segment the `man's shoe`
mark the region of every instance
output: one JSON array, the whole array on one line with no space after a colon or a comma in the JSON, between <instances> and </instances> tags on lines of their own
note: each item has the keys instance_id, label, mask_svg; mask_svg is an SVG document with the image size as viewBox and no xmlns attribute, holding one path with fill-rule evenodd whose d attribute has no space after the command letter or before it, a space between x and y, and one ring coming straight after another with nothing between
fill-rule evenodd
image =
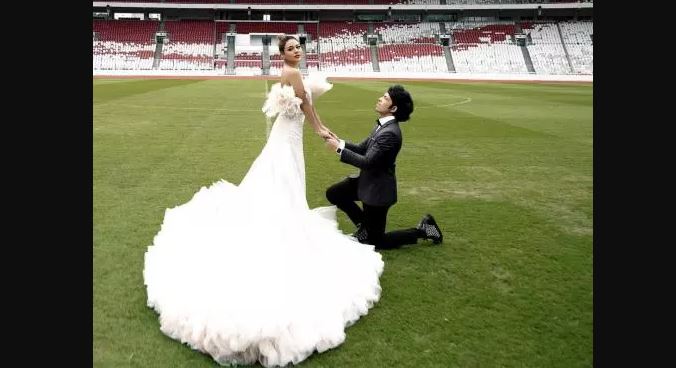
<instances>
[{"instance_id":1,"label":"man's shoe","mask_svg":"<svg viewBox=\"0 0 676 368\"><path fill-rule=\"evenodd\" d=\"M359 224L357 229L351 236L355 237L360 243L364 243L367 241L368 237L368 232L367 234L366 227L362 225L364 224Z\"/></svg>"},{"instance_id":2,"label":"man's shoe","mask_svg":"<svg viewBox=\"0 0 676 368\"><path fill-rule=\"evenodd\" d=\"M421 233L424 239L429 239L435 244L439 244L443 242L443 235L440 229L432 215L428 214L422 218L420 222L416 227Z\"/></svg>"}]
</instances>

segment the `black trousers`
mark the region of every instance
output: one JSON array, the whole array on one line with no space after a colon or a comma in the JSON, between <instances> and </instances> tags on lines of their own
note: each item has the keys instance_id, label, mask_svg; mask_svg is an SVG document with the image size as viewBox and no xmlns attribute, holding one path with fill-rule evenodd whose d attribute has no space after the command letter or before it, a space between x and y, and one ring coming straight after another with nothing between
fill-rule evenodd
<instances>
[{"instance_id":1,"label":"black trousers","mask_svg":"<svg viewBox=\"0 0 676 368\"><path fill-rule=\"evenodd\" d=\"M387 212L391 206L372 206L362 203L363 209L358 206L356 201L360 201L357 194L358 179L348 177L344 180L329 187L326 192L326 196L329 202L335 205L340 209L345 212L352 222L357 226L362 223L367 232L368 236L366 243L375 245L378 249L387 249L396 248L408 244L416 244L418 239L422 237L416 228L385 232L386 226Z\"/></svg>"}]
</instances>

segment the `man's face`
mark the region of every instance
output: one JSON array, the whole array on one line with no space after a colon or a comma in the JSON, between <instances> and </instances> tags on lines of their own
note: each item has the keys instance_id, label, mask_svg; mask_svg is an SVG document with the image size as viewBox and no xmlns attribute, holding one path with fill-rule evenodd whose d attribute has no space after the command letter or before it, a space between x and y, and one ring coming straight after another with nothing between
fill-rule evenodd
<instances>
[{"instance_id":1,"label":"man's face","mask_svg":"<svg viewBox=\"0 0 676 368\"><path fill-rule=\"evenodd\" d=\"M379 113L384 114L391 113L390 108L392 104L392 100L387 92L385 92L378 100L376 104L375 110Z\"/></svg>"}]
</instances>

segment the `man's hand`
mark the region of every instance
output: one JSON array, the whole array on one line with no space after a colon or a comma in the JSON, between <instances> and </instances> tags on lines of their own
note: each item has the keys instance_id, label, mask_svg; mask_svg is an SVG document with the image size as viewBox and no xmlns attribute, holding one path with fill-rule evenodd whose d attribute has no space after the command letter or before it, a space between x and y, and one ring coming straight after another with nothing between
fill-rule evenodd
<instances>
[{"instance_id":1,"label":"man's hand","mask_svg":"<svg viewBox=\"0 0 676 368\"><path fill-rule=\"evenodd\" d=\"M325 140L327 147L329 147L334 153L338 147L339 147L340 143L337 139L333 137L330 137Z\"/></svg>"},{"instance_id":2,"label":"man's hand","mask_svg":"<svg viewBox=\"0 0 676 368\"><path fill-rule=\"evenodd\" d=\"M322 139L326 141L327 139L332 137L329 131L327 130L323 130L323 129L317 132L317 133Z\"/></svg>"},{"instance_id":3,"label":"man's hand","mask_svg":"<svg viewBox=\"0 0 676 368\"><path fill-rule=\"evenodd\" d=\"M337 140L339 140L339 138L333 132L328 129L323 129L318 133L322 138L322 139L326 140L326 139L331 137Z\"/></svg>"}]
</instances>

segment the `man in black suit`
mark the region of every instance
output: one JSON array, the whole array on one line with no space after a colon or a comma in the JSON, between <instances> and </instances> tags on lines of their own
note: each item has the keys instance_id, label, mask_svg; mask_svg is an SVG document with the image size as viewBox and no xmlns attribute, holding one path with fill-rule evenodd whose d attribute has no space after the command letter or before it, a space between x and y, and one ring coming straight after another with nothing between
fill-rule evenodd
<instances>
[{"instance_id":1,"label":"man in black suit","mask_svg":"<svg viewBox=\"0 0 676 368\"><path fill-rule=\"evenodd\" d=\"M395 172L395 162L402 145L402 134L398 123L408 121L413 109L413 102L409 92L399 85L393 85L378 100L375 109L380 115L369 137L359 144L347 142L335 136L326 139L327 144L339 154L341 162L352 165L360 169L359 175L348 177L327 189L326 196L329 201L345 212L357 228L355 235L360 242L374 245L379 249L396 248L406 244L416 244L418 239L430 239L435 245L443 242L443 236L433 217L429 214L423 217L417 227L385 233L387 213L389 208L397 202L397 188ZM361 201L363 209L354 202Z\"/></svg>"}]
</instances>

